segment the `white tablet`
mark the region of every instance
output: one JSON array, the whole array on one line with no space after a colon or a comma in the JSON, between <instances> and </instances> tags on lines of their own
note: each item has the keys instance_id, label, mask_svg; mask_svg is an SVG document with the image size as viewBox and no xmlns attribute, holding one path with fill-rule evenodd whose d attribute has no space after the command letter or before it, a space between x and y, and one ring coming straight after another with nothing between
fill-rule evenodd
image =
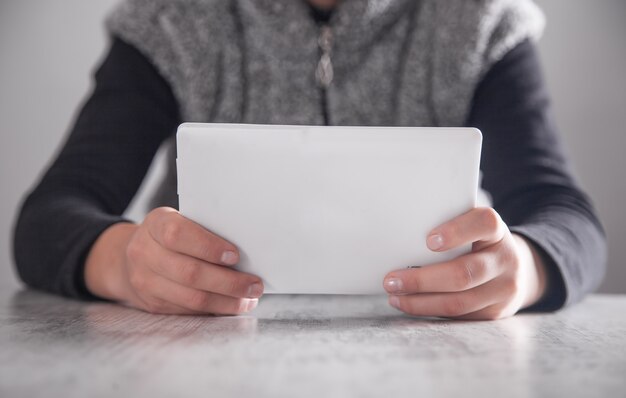
<instances>
[{"instance_id":1,"label":"white tablet","mask_svg":"<svg viewBox=\"0 0 626 398\"><path fill-rule=\"evenodd\" d=\"M359 127L208 124L182 124L177 132L177 163L179 206L182 214L239 247L241 260L236 269L257 275L263 279L266 293L337 294L384 294L383 278L390 270L425 265L450 259L468 251L469 247L446 253L432 253L426 246L426 234L436 226L473 208L476 202L482 134L477 130L468 128Z\"/></svg>"}]
</instances>

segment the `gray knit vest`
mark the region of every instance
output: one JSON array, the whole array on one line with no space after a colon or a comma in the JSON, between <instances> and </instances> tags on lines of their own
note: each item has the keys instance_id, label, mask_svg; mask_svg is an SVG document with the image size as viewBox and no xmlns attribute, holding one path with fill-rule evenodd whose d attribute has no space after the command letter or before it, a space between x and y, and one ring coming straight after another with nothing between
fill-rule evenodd
<instances>
[{"instance_id":1,"label":"gray knit vest","mask_svg":"<svg viewBox=\"0 0 626 398\"><path fill-rule=\"evenodd\" d=\"M524 40L538 38L543 30L544 17L531 0L341 0L329 23L332 34L331 54L334 76L328 90L321 90L315 74L321 56L318 40L320 31L303 0L126 0L109 16L107 24L110 33L132 44L152 62L170 85L177 100L183 121L276 124L323 124L325 107L329 123L336 125L436 126L462 126L466 120L475 88L486 71L508 51ZM177 206L174 150L169 151L169 169L153 205Z\"/></svg>"}]
</instances>

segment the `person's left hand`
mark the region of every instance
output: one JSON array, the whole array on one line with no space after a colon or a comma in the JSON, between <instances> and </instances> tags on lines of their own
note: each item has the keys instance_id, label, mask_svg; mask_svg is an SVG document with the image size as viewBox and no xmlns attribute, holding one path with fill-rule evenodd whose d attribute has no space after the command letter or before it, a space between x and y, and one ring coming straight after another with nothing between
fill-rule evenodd
<instances>
[{"instance_id":1,"label":"person's left hand","mask_svg":"<svg viewBox=\"0 0 626 398\"><path fill-rule=\"evenodd\" d=\"M389 294L389 304L410 315L444 317L462 319L478 319L491 320L512 316L519 310L535 303L542 297L546 288L546 271L539 255L529 242L520 236L511 233L496 211L491 208L476 208L434 229L427 237L427 245L431 251L443 252L472 242L472 252L449 261L418 268L409 268L391 272L384 278L384 286Z\"/></svg>"}]
</instances>

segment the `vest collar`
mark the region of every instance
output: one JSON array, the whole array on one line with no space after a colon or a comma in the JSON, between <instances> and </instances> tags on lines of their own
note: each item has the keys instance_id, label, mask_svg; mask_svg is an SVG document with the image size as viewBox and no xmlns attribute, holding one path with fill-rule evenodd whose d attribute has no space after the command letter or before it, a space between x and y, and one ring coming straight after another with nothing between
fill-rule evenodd
<instances>
[{"instance_id":1,"label":"vest collar","mask_svg":"<svg viewBox=\"0 0 626 398\"><path fill-rule=\"evenodd\" d=\"M241 7L250 18L246 18L255 34L270 35L272 40L268 42L277 45L276 50L294 55L317 50L317 37L319 33L319 28L311 17L308 4L303 0L241 0ZM333 31L334 42L339 43L342 48L356 50L370 45L385 30L394 25L398 18L406 14L419 0L341 0L328 23Z\"/></svg>"}]
</instances>

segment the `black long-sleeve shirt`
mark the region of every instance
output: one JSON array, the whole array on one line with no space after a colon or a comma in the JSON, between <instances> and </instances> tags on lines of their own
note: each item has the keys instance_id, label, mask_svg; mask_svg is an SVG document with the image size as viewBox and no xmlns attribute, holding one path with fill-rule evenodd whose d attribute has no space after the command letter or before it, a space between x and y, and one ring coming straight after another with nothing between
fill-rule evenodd
<instances>
[{"instance_id":1,"label":"black long-sleeve shirt","mask_svg":"<svg viewBox=\"0 0 626 398\"><path fill-rule=\"evenodd\" d=\"M15 231L14 253L19 276L30 286L68 296L88 299L93 297L85 287L83 271L86 256L92 244L105 229L115 223L123 221L122 214L137 190L155 153L163 141L172 136L181 121L176 100L169 85L147 58L130 45L114 37L110 52L95 75L95 89L83 107L61 152L23 204ZM476 89L467 125L481 128L484 139L481 167L484 176L483 186L492 196L494 207L513 231L525 236L540 249L548 266L549 280L548 295L532 309L552 310L577 300L597 286L604 273L606 249L602 228L587 197L577 186L570 175L550 114L549 103L534 44L525 40L489 70Z\"/></svg>"}]
</instances>

